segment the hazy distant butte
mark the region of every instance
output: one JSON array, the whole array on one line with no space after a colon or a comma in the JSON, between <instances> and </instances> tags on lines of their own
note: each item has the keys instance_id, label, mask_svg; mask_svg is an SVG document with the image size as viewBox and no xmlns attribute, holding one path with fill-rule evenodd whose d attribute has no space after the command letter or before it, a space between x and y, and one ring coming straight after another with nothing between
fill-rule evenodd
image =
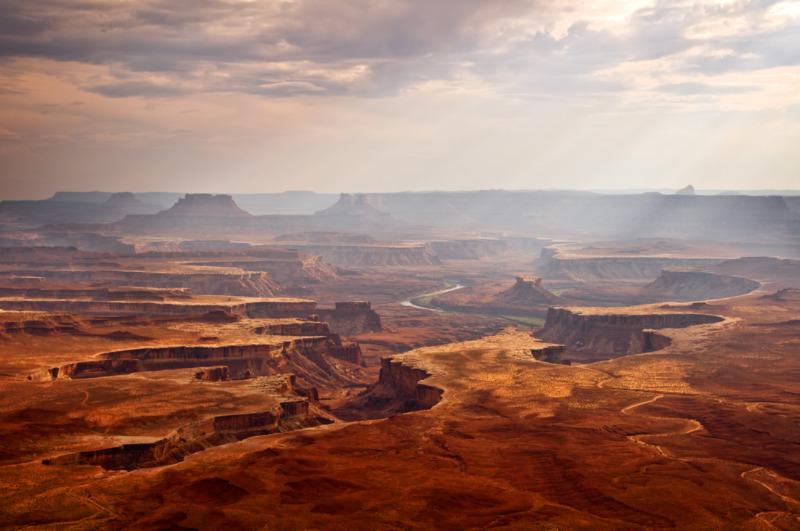
<instances>
[{"instance_id":1,"label":"hazy distant butte","mask_svg":"<svg viewBox=\"0 0 800 531\"><path fill-rule=\"evenodd\" d=\"M333 205L323 210L316 212L315 216L338 216L357 217L367 219L381 219L386 220L391 218L391 215L374 207L370 202L368 196L364 194L356 194L342 193L338 201Z\"/></svg>"},{"instance_id":2,"label":"hazy distant butte","mask_svg":"<svg viewBox=\"0 0 800 531\"><path fill-rule=\"evenodd\" d=\"M210 194L186 194L183 198L179 199L170 209L161 212L159 215L168 216L197 216L220 217L251 217L252 215L239 207L230 195L220 194L216 195Z\"/></svg>"}]
</instances>

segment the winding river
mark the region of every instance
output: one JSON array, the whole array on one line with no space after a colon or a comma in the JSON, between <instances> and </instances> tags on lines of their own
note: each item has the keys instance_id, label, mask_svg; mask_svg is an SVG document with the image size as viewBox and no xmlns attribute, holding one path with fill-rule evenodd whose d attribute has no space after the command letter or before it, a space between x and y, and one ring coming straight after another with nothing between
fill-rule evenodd
<instances>
[{"instance_id":1,"label":"winding river","mask_svg":"<svg viewBox=\"0 0 800 531\"><path fill-rule=\"evenodd\" d=\"M456 285L448 288L442 289L432 292L421 294L410 298L399 303L403 306L436 312L442 312L444 311L436 308L423 306L415 304L413 301L424 297L431 297L458 290L463 288L466 286L457 283Z\"/></svg>"}]
</instances>

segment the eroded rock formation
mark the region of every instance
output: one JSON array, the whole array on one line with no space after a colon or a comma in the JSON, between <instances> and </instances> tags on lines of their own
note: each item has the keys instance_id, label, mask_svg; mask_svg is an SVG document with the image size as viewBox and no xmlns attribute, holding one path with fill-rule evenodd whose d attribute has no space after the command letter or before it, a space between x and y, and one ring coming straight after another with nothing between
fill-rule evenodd
<instances>
[{"instance_id":1,"label":"eroded rock formation","mask_svg":"<svg viewBox=\"0 0 800 531\"><path fill-rule=\"evenodd\" d=\"M327 262L336 266L353 267L404 266L436 265L440 263L439 258L424 245L312 245L302 247L306 252L320 256Z\"/></svg>"},{"instance_id":2,"label":"eroded rock formation","mask_svg":"<svg viewBox=\"0 0 800 531\"><path fill-rule=\"evenodd\" d=\"M724 318L715 315L692 313L615 313L609 310L594 311L590 309L551 308L548 312L545 325L535 336L546 341L565 345L570 356L581 361L590 361L655 350L666 345L669 339L659 337L653 330L668 328L684 328L689 326L719 322Z\"/></svg>"},{"instance_id":3,"label":"eroded rock formation","mask_svg":"<svg viewBox=\"0 0 800 531\"><path fill-rule=\"evenodd\" d=\"M215 446L259 435L297 430L331 422L328 418L311 412L308 401L295 399L280 402L275 409L265 411L219 416L187 425L176 430L165 438L149 443L126 444L115 447L97 450L85 451L43 460L45 465L93 465L112 470L130 470L160 466L180 462L188 455Z\"/></svg>"},{"instance_id":4,"label":"eroded rock formation","mask_svg":"<svg viewBox=\"0 0 800 531\"><path fill-rule=\"evenodd\" d=\"M222 366L203 367L195 373L195 378L199 380L212 382L221 381L229 380L229 371L227 366L221 365Z\"/></svg>"},{"instance_id":5,"label":"eroded rock formation","mask_svg":"<svg viewBox=\"0 0 800 531\"><path fill-rule=\"evenodd\" d=\"M337 411L338 415L346 419L367 418L377 418L393 414L431 408L441 400L443 394L443 390L433 386L419 383L430 376L428 372L388 358L382 358L378 381L345 408Z\"/></svg>"},{"instance_id":6,"label":"eroded rock formation","mask_svg":"<svg viewBox=\"0 0 800 531\"><path fill-rule=\"evenodd\" d=\"M536 359L543 362L561 364L569 364L569 361L564 359L563 356L565 352L565 347L562 345L546 345L548 346L543 346L532 348L531 351L532 356Z\"/></svg>"},{"instance_id":7,"label":"eroded rock formation","mask_svg":"<svg viewBox=\"0 0 800 531\"><path fill-rule=\"evenodd\" d=\"M658 278L643 289L643 294L647 297L658 300L669 299L683 301L720 298L745 294L758 288L760 284L758 282L741 277L722 275L708 272L690 271L674 271L664 270Z\"/></svg>"},{"instance_id":8,"label":"eroded rock formation","mask_svg":"<svg viewBox=\"0 0 800 531\"><path fill-rule=\"evenodd\" d=\"M208 304L194 304L163 302L94 301L80 300L54 300L50 299L8 300L0 299L0 309L21 311L67 312L82 315L119 315L176 316L198 316L205 315L263 317L267 318L306 317L314 313L316 306L316 302L299 299L275 299L249 302Z\"/></svg>"},{"instance_id":9,"label":"eroded rock formation","mask_svg":"<svg viewBox=\"0 0 800 531\"><path fill-rule=\"evenodd\" d=\"M370 302L360 301L350 301L346 302L336 302L334 309L318 309L317 314L321 320L327 322L335 333L347 336L363 333L382 331L382 326L380 316L371 307Z\"/></svg>"},{"instance_id":10,"label":"eroded rock formation","mask_svg":"<svg viewBox=\"0 0 800 531\"><path fill-rule=\"evenodd\" d=\"M201 294L264 297L270 297L280 291L280 287L266 272L232 273L177 273L119 270L81 270L47 269L33 272L29 270L4 271L2 276L11 278L18 277L34 276L51 282L73 284L83 284L88 283L101 288L123 286L132 286L148 288L186 289L195 294Z\"/></svg>"},{"instance_id":11,"label":"eroded rock formation","mask_svg":"<svg viewBox=\"0 0 800 531\"><path fill-rule=\"evenodd\" d=\"M301 337L272 343L207 346L178 346L129 349L102 353L90 360L75 362L29 375L29 379L39 381L104 377L137 372L213 366L226 366L231 379L237 379L284 372L286 367L299 363L306 366L310 362L325 372L330 372L323 356L329 356L354 363L360 363L360 349L357 344L343 343L336 337Z\"/></svg>"},{"instance_id":12,"label":"eroded rock formation","mask_svg":"<svg viewBox=\"0 0 800 531\"><path fill-rule=\"evenodd\" d=\"M561 279L577 281L614 280L633 280L656 279L664 269L673 268L684 268L716 265L723 260L710 258L678 258L654 256L635 256L629 257L607 256L594 256L584 257L562 256L552 249L547 248L542 250L537 266L537 272L543 277L549 279Z\"/></svg>"},{"instance_id":13,"label":"eroded rock formation","mask_svg":"<svg viewBox=\"0 0 800 531\"><path fill-rule=\"evenodd\" d=\"M543 287L540 278L516 277L515 284L508 289L497 294L494 300L498 303L514 306L528 307L546 304L553 304L559 301L560 298Z\"/></svg>"}]
</instances>

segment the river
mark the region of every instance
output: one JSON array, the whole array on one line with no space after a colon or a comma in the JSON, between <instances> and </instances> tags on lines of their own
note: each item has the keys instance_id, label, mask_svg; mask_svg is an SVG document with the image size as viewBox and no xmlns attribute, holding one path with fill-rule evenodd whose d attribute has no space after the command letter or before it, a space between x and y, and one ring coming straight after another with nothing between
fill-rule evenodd
<instances>
[{"instance_id":1,"label":"river","mask_svg":"<svg viewBox=\"0 0 800 531\"><path fill-rule=\"evenodd\" d=\"M399 303L403 306L436 312L442 312L444 311L436 308L421 306L414 303L413 300L425 297L431 297L454 291L465 287L464 285L458 284L448 288L442 289L432 292L417 295Z\"/></svg>"}]
</instances>

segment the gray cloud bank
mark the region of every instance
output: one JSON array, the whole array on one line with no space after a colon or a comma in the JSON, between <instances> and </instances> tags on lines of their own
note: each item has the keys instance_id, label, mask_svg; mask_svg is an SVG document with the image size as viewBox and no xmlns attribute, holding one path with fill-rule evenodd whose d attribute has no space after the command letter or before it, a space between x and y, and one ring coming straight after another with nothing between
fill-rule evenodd
<instances>
[{"instance_id":1,"label":"gray cloud bank","mask_svg":"<svg viewBox=\"0 0 800 531\"><path fill-rule=\"evenodd\" d=\"M109 66L112 80L83 88L110 97L166 97L198 92L237 92L273 96L357 94L371 96L388 95L418 83L472 76L520 96L554 91L597 92L628 90L627 85L597 78L596 73L620 64L678 57L669 70L674 74L711 76L800 63L799 18L781 14L779 1L712 3L657 2L632 11L621 28L600 24L606 12L582 12L581 4L531 0L401 0L387 1L309 0L262 2L235 0L156 0L134 1L84 0L6 0L0 13L0 58L32 57ZM652 90L675 94L715 92L713 84L691 85L676 83L656 83Z\"/></svg>"}]
</instances>

